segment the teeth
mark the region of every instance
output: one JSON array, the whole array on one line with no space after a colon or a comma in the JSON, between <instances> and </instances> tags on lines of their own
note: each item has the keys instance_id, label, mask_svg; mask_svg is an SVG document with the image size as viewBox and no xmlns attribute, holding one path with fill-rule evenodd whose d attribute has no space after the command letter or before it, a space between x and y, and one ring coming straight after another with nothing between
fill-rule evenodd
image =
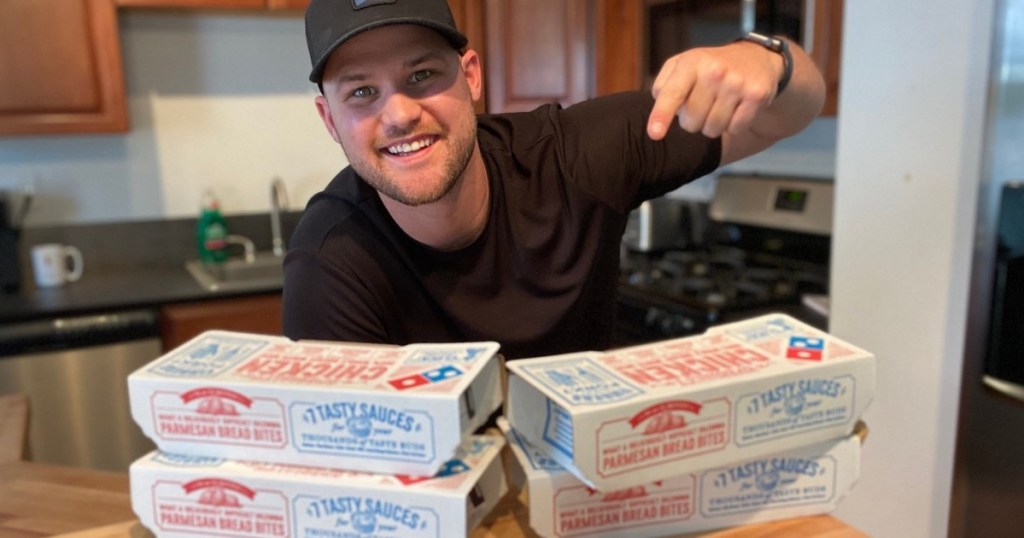
<instances>
[{"instance_id":1,"label":"teeth","mask_svg":"<svg viewBox=\"0 0 1024 538\"><path fill-rule=\"evenodd\" d=\"M390 154L397 155L410 153L432 145L432 141L428 139L423 139L410 143L406 143L388 147L387 150Z\"/></svg>"}]
</instances>

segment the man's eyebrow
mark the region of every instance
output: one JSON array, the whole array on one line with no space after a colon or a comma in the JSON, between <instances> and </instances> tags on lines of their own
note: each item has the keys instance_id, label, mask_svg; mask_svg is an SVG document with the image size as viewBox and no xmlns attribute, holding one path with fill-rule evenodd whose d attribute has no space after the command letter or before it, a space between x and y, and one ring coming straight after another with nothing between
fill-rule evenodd
<instances>
[{"instance_id":1,"label":"man's eyebrow","mask_svg":"<svg viewBox=\"0 0 1024 538\"><path fill-rule=\"evenodd\" d=\"M406 67L412 67L433 60L443 60L443 56L441 52L434 50L423 53L423 54L412 58L402 63Z\"/></svg>"},{"instance_id":2,"label":"man's eyebrow","mask_svg":"<svg viewBox=\"0 0 1024 538\"><path fill-rule=\"evenodd\" d=\"M342 84L356 82L361 82L367 80L368 76L362 73L357 72L347 73L342 72L334 78L334 81L339 84Z\"/></svg>"}]
</instances>

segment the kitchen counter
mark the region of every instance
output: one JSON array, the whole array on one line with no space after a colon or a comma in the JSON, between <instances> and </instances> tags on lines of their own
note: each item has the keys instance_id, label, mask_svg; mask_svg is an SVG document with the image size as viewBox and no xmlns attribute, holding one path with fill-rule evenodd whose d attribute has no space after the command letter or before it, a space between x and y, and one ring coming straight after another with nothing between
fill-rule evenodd
<instances>
[{"instance_id":1,"label":"kitchen counter","mask_svg":"<svg viewBox=\"0 0 1024 538\"><path fill-rule=\"evenodd\" d=\"M88 269L80 281L67 284L59 288L37 289L29 283L20 293L0 295L0 323L13 322L139 308L154 308L171 303L266 293L277 293L281 291L280 286L256 286L241 290L212 292L202 288L186 270L183 264L177 267L164 267L95 271L90 273Z\"/></svg>"},{"instance_id":2,"label":"kitchen counter","mask_svg":"<svg viewBox=\"0 0 1024 538\"><path fill-rule=\"evenodd\" d=\"M92 470L84 468L57 466L26 462L0 463L0 536L12 538L51 536L111 525L135 518L130 506L129 483L127 474Z\"/></svg>"},{"instance_id":3,"label":"kitchen counter","mask_svg":"<svg viewBox=\"0 0 1024 538\"><path fill-rule=\"evenodd\" d=\"M152 534L139 524L131 510L128 475L26 462L0 464L0 536L12 538L37 538L56 535L77 538L152 538ZM803 537L862 538L867 536L831 516L821 515L740 527L696 535L708 538L799 538ZM508 495L482 525L470 534L471 538L523 538L537 536L528 528L526 508L518 498Z\"/></svg>"},{"instance_id":4,"label":"kitchen counter","mask_svg":"<svg viewBox=\"0 0 1024 538\"><path fill-rule=\"evenodd\" d=\"M0 293L0 324L5 323L144 308L155 308L172 303L227 297L280 292L280 286L249 287L244 290L211 292L201 287L185 269L185 262L195 258L195 219L161 219L163 220L47 227L25 229L21 238L21 290L16 293ZM59 243L73 245L81 249L84 261L84 271L80 280L57 288L40 289L34 284L29 253L31 247L43 243ZM270 217L264 214L227 216L228 227L231 233L251 238L257 251L264 252L271 250ZM284 237L289 238L302 212L294 211L281 214ZM242 256L240 248L231 255Z\"/></svg>"}]
</instances>

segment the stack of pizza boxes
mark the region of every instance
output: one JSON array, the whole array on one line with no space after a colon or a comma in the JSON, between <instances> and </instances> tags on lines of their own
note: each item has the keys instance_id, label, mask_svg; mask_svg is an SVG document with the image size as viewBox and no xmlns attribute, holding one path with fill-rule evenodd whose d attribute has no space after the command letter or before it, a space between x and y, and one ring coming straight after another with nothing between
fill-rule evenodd
<instances>
[{"instance_id":1,"label":"stack of pizza boxes","mask_svg":"<svg viewBox=\"0 0 1024 538\"><path fill-rule=\"evenodd\" d=\"M204 333L131 374L128 379L133 418L159 449L134 462L130 470L133 508L143 524L160 537L234 536L255 537L310 536L465 536L507 491L500 456L503 437L471 435L501 406L501 366L496 343L429 344L400 347L301 341L243 333L213 331Z\"/></svg>"},{"instance_id":2,"label":"stack of pizza boxes","mask_svg":"<svg viewBox=\"0 0 1024 538\"><path fill-rule=\"evenodd\" d=\"M867 430L859 420L874 393L875 359L872 354L785 315L775 314L715 327L700 335L600 353L578 353L510 362L505 418L500 422L514 457L508 474L510 482L526 486L531 527L542 536L663 536L829 512L859 478L860 446Z\"/></svg>"}]
</instances>

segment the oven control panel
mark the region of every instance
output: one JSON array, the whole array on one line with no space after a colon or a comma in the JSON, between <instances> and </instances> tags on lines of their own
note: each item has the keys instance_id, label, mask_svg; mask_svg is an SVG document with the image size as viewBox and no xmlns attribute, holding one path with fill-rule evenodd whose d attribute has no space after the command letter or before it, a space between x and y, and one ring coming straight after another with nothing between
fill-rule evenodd
<instances>
[{"instance_id":1,"label":"oven control panel","mask_svg":"<svg viewBox=\"0 0 1024 538\"><path fill-rule=\"evenodd\" d=\"M718 177L715 192L709 208L710 217L715 221L749 225L820 235L831 235L833 214L833 200L834 186L830 180L806 178L723 174Z\"/></svg>"}]
</instances>

